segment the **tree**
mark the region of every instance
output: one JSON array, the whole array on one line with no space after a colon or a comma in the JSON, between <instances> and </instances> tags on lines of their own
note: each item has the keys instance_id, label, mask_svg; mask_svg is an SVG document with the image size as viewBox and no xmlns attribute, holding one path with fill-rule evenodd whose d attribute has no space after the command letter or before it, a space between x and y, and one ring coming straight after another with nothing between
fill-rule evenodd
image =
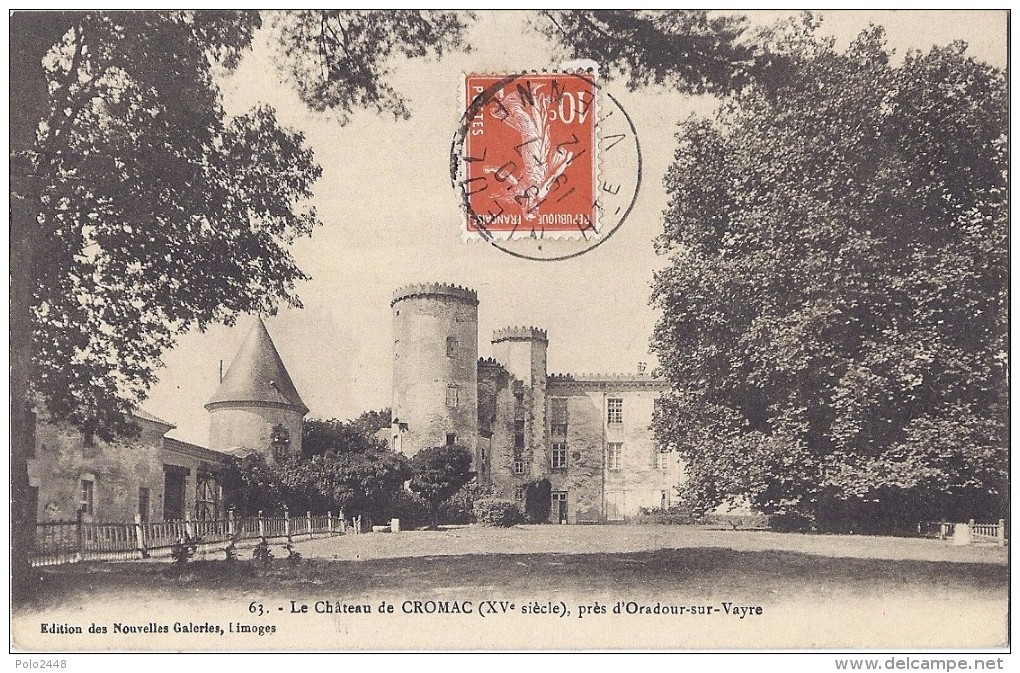
<instances>
[{"instance_id":1,"label":"tree","mask_svg":"<svg viewBox=\"0 0 1020 673\"><path fill-rule=\"evenodd\" d=\"M294 284L304 278L287 250L294 237L309 233L316 222L314 211L298 209L319 173L301 136L280 128L267 107L233 119L223 117L215 75L237 65L262 20L258 12L15 12L11 21L12 120L11 125L11 403L12 569L16 599L29 581L27 550L34 513L28 511L27 457L30 451L24 408L31 400L46 405L51 417L105 437L133 431L126 417L153 383L160 356L181 332L216 321L231 322L239 312L272 312L278 300L298 305ZM322 85L301 93L312 106L349 112L362 106L385 110L403 101L384 81L389 72L383 63L392 51L414 56L457 46L463 26L443 12L412 12L389 19L365 12L322 12L318 16L324 29L334 19L362 43L389 39L387 53L351 47L356 43L298 31L284 34L282 62L298 72L319 58ZM304 26L314 22L313 13L300 14ZM315 47L287 42L307 38Z\"/></svg>"},{"instance_id":2,"label":"tree","mask_svg":"<svg viewBox=\"0 0 1020 673\"><path fill-rule=\"evenodd\" d=\"M410 111L404 97L387 83L395 56L423 58L433 54L438 57L453 49L466 48L463 38L467 20L473 19L473 14L431 10L303 10L271 13L282 54L282 68L290 77L303 101L313 110L329 110L342 125L348 121L353 110L363 108L391 114L398 119L410 118Z\"/></svg>"},{"instance_id":3,"label":"tree","mask_svg":"<svg viewBox=\"0 0 1020 673\"><path fill-rule=\"evenodd\" d=\"M224 476L224 486L230 504L241 516L253 516L259 511L279 513L286 508L293 512L343 512L346 517L363 515L369 519L385 519L391 512L393 502L411 475L407 461L402 455L383 449L372 449L366 452L337 453L331 452L307 458L299 458L280 464L268 465L262 456L254 453L240 458L231 458Z\"/></svg>"},{"instance_id":4,"label":"tree","mask_svg":"<svg viewBox=\"0 0 1020 673\"><path fill-rule=\"evenodd\" d=\"M389 411L367 411L352 421L306 419L303 432L303 454L285 462L270 466L257 454L232 459L225 480L231 503L243 515L250 516L260 510L279 511L285 507L296 512L344 512L346 516L364 516L370 519L384 519L392 513L394 501L412 475L405 456L389 450L386 445L375 437L372 429L377 425L387 426Z\"/></svg>"},{"instance_id":5,"label":"tree","mask_svg":"<svg viewBox=\"0 0 1020 673\"><path fill-rule=\"evenodd\" d=\"M544 10L534 25L541 33L556 41L574 57L594 59L612 75L613 68L627 73L629 87L633 89L652 84L663 85L685 93L725 93L739 88L766 69L771 62L752 40L746 40L747 22L744 16L711 14L704 10Z\"/></svg>"},{"instance_id":6,"label":"tree","mask_svg":"<svg viewBox=\"0 0 1020 673\"><path fill-rule=\"evenodd\" d=\"M301 471L302 481L311 495L312 509L330 509L343 510L348 516L361 515L370 520L385 520L393 511L393 501L402 490L405 482L411 478L411 470L405 457L384 447L376 447L363 452L331 452L315 456L307 460L298 462L294 467ZM286 482L290 479L292 470L283 477Z\"/></svg>"},{"instance_id":7,"label":"tree","mask_svg":"<svg viewBox=\"0 0 1020 673\"><path fill-rule=\"evenodd\" d=\"M343 421L336 419L306 419L303 425L302 454L310 457L330 452L345 453L363 453L375 449L385 448L385 442L376 437L379 430L390 427L390 412L388 408L380 411L366 411L352 421Z\"/></svg>"},{"instance_id":8,"label":"tree","mask_svg":"<svg viewBox=\"0 0 1020 673\"><path fill-rule=\"evenodd\" d=\"M242 457L232 456L229 460L222 476L223 487L228 504L240 517L251 517L261 512L277 514L289 507L292 498L277 469L269 465L261 454L251 453Z\"/></svg>"},{"instance_id":9,"label":"tree","mask_svg":"<svg viewBox=\"0 0 1020 673\"><path fill-rule=\"evenodd\" d=\"M796 510L815 515L828 527L887 529L916 525L917 516L1001 516L1007 485L1008 400L1007 367L1006 80L1002 71L967 57L963 44L907 54L901 66L893 66L878 27L864 32L845 54L804 26L774 33L768 49L789 55L790 69L783 79L751 84L725 101L714 120L690 119L682 124L675 159L664 180L671 197L658 247L671 264L655 276L652 302L662 311L652 343L673 389L659 408L655 423L658 440L687 459L689 479L683 493L694 511L746 500L765 513Z\"/></svg>"},{"instance_id":10,"label":"tree","mask_svg":"<svg viewBox=\"0 0 1020 673\"><path fill-rule=\"evenodd\" d=\"M424 449L413 456L410 462L412 475L409 485L410 490L418 495L427 503L430 513L431 526L436 527L439 506L470 481L475 474L471 471L472 455L470 450L457 445L443 445Z\"/></svg>"}]
</instances>

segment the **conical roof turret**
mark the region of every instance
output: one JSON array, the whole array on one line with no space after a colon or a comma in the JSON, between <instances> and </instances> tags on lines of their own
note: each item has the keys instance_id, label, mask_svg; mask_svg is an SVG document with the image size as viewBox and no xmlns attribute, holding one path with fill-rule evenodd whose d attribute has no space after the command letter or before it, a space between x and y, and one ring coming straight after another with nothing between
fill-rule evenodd
<instances>
[{"instance_id":1,"label":"conical roof turret","mask_svg":"<svg viewBox=\"0 0 1020 673\"><path fill-rule=\"evenodd\" d=\"M255 324L237 353L214 395L205 406L208 410L239 404L253 404L295 408L306 414L308 409L300 397L262 319L257 317Z\"/></svg>"}]
</instances>

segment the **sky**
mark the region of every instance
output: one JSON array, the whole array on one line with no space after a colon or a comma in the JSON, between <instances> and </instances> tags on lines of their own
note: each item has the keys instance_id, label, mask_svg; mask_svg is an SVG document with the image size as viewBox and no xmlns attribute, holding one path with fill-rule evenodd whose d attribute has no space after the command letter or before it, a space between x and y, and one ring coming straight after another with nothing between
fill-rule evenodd
<instances>
[{"instance_id":1,"label":"sky","mask_svg":"<svg viewBox=\"0 0 1020 673\"><path fill-rule=\"evenodd\" d=\"M709 115L715 104L709 97L688 97L655 87L631 93L619 81L604 84L633 119L641 146L643 182L632 213L609 241L585 255L557 262L522 261L482 241L462 242L460 234L460 201L449 180L449 145L463 113L461 88L464 72L501 73L556 67L562 60L544 37L529 28L527 12L481 12L466 36L473 52L397 63L389 82L410 101L411 120L401 121L369 111L356 112L344 127L328 115L307 110L277 69L266 33L259 35L252 51L222 85L225 109L236 115L259 103L275 106L281 123L304 134L323 170L312 201L323 224L309 237L296 242L292 250L299 265L312 278L297 288L305 308L282 310L265 321L296 386L314 418L351 418L366 410L389 407L391 395L392 317L389 303L395 289L411 282L448 282L472 287L479 295L479 356L489 356L492 330L509 325L533 325L549 331L549 372L634 372L639 362L656 365L648 344L658 314L648 303L653 272L666 264L652 249L668 199L661 180L672 158L677 123L692 114ZM165 354L159 381L142 408L177 425L170 435L205 446L210 422L203 406L217 388L221 360L226 368L255 320L243 315L233 329L218 325L181 336L175 349ZM871 22L883 26L896 55L961 39L969 43L971 55L1000 67L1006 66L1006 12L947 11L822 11L822 32L835 36L841 48ZM752 24L767 24L785 13L751 14Z\"/></svg>"}]
</instances>

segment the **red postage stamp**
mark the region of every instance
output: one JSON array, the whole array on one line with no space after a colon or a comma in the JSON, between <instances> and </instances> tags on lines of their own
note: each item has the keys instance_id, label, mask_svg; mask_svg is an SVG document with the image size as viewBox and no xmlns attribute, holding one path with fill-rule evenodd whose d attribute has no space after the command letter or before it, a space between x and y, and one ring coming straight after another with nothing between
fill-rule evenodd
<instances>
[{"instance_id":1,"label":"red postage stamp","mask_svg":"<svg viewBox=\"0 0 1020 673\"><path fill-rule=\"evenodd\" d=\"M503 239L527 237L567 238L597 236L599 228L596 198L597 142L597 93L594 75L583 71L510 75L466 75L466 125L464 135L463 201L467 236Z\"/></svg>"}]
</instances>

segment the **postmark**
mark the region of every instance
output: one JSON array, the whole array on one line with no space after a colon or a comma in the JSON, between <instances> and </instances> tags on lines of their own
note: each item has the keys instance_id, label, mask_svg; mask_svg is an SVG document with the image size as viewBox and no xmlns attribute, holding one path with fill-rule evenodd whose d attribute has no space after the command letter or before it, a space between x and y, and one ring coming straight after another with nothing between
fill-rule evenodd
<instances>
[{"instance_id":1,"label":"postmark","mask_svg":"<svg viewBox=\"0 0 1020 673\"><path fill-rule=\"evenodd\" d=\"M506 253L524 258L549 261L574 257L600 246L619 228L634 205L640 185L640 147L632 121L614 97L600 89L593 69L506 74L468 75L464 79L465 110L451 148L451 179L461 201L461 233L465 241L485 240Z\"/></svg>"}]
</instances>

